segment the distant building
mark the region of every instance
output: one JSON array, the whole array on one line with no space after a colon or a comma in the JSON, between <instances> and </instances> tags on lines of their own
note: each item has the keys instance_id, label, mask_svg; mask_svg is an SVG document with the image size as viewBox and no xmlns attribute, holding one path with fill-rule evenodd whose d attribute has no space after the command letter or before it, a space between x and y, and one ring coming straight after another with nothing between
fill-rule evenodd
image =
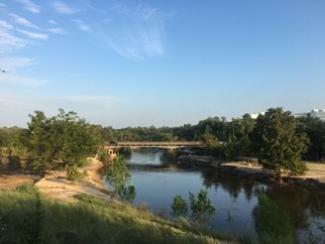
<instances>
[{"instance_id":1,"label":"distant building","mask_svg":"<svg viewBox=\"0 0 325 244\"><path fill-rule=\"evenodd\" d=\"M258 113L251 113L248 115L252 118L250 119L257 119L259 115L265 115L265 112L260 112Z\"/></svg>"},{"instance_id":2,"label":"distant building","mask_svg":"<svg viewBox=\"0 0 325 244\"><path fill-rule=\"evenodd\" d=\"M299 113L293 115L297 118L318 118L323 121L325 121L325 109L315 109L311 110L311 112L305 113Z\"/></svg>"},{"instance_id":3,"label":"distant building","mask_svg":"<svg viewBox=\"0 0 325 244\"><path fill-rule=\"evenodd\" d=\"M293 117L298 118L306 118L310 116L308 114L310 113L297 113L293 115L295 116Z\"/></svg>"},{"instance_id":4,"label":"distant building","mask_svg":"<svg viewBox=\"0 0 325 244\"><path fill-rule=\"evenodd\" d=\"M320 110L316 109L311 111L309 116L312 118L318 118L322 120L323 121L325 121L325 109Z\"/></svg>"}]
</instances>

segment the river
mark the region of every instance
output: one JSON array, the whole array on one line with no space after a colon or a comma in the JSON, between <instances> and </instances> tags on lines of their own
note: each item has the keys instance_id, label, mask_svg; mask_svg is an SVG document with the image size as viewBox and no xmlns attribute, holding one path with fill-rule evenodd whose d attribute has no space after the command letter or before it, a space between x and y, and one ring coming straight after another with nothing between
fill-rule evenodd
<instances>
[{"instance_id":1,"label":"river","mask_svg":"<svg viewBox=\"0 0 325 244\"><path fill-rule=\"evenodd\" d=\"M178 194L188 201L189 196L189 192L196 193L201 189L207 190L209 197L212 201L216 211L205 223L206 227L211 228L219 233L225 234L238 237L249 237L257 238L258 231L264 228L262 224L266 224L260 219L256 218L256 210L262 207L258 197L262 192L269 198L272 213L270 213L274 225L283 225L294 234L295 241L299 240L300 243L309 243L311 236L321 242L325 241L323 238L324 234L318 227L319 223L324 224L325 198L324 193L317 192L307 189L296 187L283 187L256 182L213 172L210 170L189 170L172 167L165 169L156 169L152 167L142 167L139 169L131 169L132 181L136 188L137 193L134 202L135 205L146 204L150 211L168 218L172 218L171 211L171 206L173 198ZM165 153L163 150L151 149L133 151L128 161L128 164L135 165L156 165L173 164L172 160L166 160ZM269 218L267 214L269 210L264 208L265 218ZM281 220L277 219L278 214L281 216ZM283 223L284 220L289 223Z\"/></svg>"}]
</instances>

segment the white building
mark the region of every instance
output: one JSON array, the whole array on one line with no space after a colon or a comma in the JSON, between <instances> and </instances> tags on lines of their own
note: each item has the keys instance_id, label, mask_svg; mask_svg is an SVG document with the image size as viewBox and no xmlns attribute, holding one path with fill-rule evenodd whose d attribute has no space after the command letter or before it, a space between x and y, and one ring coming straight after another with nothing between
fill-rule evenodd
<instances>
[{"instance_id":1,"label":"white building","mask_svg":"<svg viewBox=\"0 0 325 244\"><path fill-rule=\"evenodd\" d=\"M319 109L315 109L313 110L309 113L309 117L314 118L318 118L323 121L325 121L325 109L317 110Z\"/></svg>"},{"instance_id":2,"label":"white building","mask_svg":"<svg viewBox=\"0 0 325 244\"><path fill-rule=\"evenodd\" d=\"M325 109L312 109L314 110L310 110L312 111L308 113L299 113L293 115L297 118L318 118L323 121L325 121Z\"/></svg>"},{"instance_id":3,"label":"white building","mask_svg":"<svg viewBox=\"0 0 325 244\"><path fill-rule=\"evenodd\" d=\"M265 115L265 112L260 112L258 113L251 113L249 114L252 120L253 119L257 119L259 115Z\"/></svg>"}]
</instances>

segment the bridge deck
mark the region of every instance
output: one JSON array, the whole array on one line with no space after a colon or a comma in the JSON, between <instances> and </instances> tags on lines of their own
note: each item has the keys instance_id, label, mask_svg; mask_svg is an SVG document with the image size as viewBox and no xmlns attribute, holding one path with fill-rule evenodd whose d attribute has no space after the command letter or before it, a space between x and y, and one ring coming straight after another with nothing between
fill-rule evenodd
<instances>
[{"instance_id":1,"label":"bridge deck","mask_svg":"<svg viewBox=\"0 0 325 244\"><path fill-rule=\"evenodd\" d=\"M125 147L136 148L146 148L144 147L151 148L155 148L153 147L162 148L176 148L195 147L204 147L204 143L203 143L199 141L129 141L125 142L117 142L116 144L110 145L106 145L106 147L113 148L121 148Z\"/></svg>"}]
</instances>

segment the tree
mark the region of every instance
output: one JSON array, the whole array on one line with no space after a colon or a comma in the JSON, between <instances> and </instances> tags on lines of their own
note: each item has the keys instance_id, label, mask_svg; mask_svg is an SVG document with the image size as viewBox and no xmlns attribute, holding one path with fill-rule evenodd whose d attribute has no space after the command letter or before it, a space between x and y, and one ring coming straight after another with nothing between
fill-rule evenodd
<instances>
[{"instance_id":1,"label":"tree","mask_svg":"<svg viewBox=\"0 0 325 244\"><path fill-rule=\"evenodd\" d=\"M202 188L196 197L192 192L189 193L190 203L190 207L194 218L199 220L203 220L211 216L215 211L215 209L211 201L208 197L208 193L204 190Z\"/></svg>"},{"instance_id":2,"label":"tree","mask_svg":"<svg viewBox=\"0 0 325 244\"><path fill-rule=\"evenodd\" d=\"M123 157L119 156L118 156L109 166L106 173L108 183L113 187L115 191L122 200L131 201L133 201L135 197L136 193L135 185L134 187L130 182L131 175L129 170Z\"/></svg>"},{"instance_id":3,"label":"tree","mask_svg":"<svg viewBox=\"0 0 325 244\"><path fill-rule=\"evenodd\" d=\"M42 170L50 167L51 161L51 149L50 151L51 145L49 139L50 134L49 133L49 121L46 117L44 113L40 111L35 111L35 115L29 115L31 120L28 124L28 131L26 135L28 139L27 140L27 147L33 166L32 164L34 170Z\"/></svg>"},{"instance_id":4,"label":"tree","mask_svg":"<svg viewBox=\"0 0 325 244\"><path fill-rule=\"evenodd\" d=\"M305 170L305 166L301 159L302 155L307 149L308 139L305 134L297 133L297 124L295 119L289 111L284 112L282 108L272 108L267 111L265 115L260 115L257 120L253 134L255 149L258 153L259 162L266 168L275 171L279 180L281 175L281 170L285 169L286 170L293 174L302 174Z\"/></svg>"},{"instance_id":5,"label":"tree","mask_svg":"<svg viewBox=\"0 0 325 244\"><path fill-rule=\"evenodd\" d=\"M306 133L309 139L310 139L310 143L307 151L305 156L309 159L314 160L321 160L325 159L325 122L320 120L319 118L301 118L298 125L299 131L303 132L301 133Z\"/></svg>"},{"instance_id":6,"label":"tree","mask_svg":"<svg viewBox=\"0 0 325 244\"><path fill-rule=\"evenodd\" d=\"M172 207L171 205L173 215L177 217L186 215L187 211L188 211L188 207L186 201L179 195L177 195L173 200Z\"/></svg>"},{"instance_id":7,"label":"tree","mask_svg":"<svg viewBox=\"0 0 325 244\"><path fill-rule=\"evenodd\" d=\"M60 166L64 167L66 166L81 165L86 157L92 155L96 152L101 141L101 137L98 128L85 122L85 120L79 118L75 112L71 112L65 113L64 110L60 109L59 114L48 119L42 111L36 111L34 115L30 115L31 120L28 124L28 129L26 132L26 144L32 165L35 170L41 171L54 168Z\"/></svg>"}]
</instances>

